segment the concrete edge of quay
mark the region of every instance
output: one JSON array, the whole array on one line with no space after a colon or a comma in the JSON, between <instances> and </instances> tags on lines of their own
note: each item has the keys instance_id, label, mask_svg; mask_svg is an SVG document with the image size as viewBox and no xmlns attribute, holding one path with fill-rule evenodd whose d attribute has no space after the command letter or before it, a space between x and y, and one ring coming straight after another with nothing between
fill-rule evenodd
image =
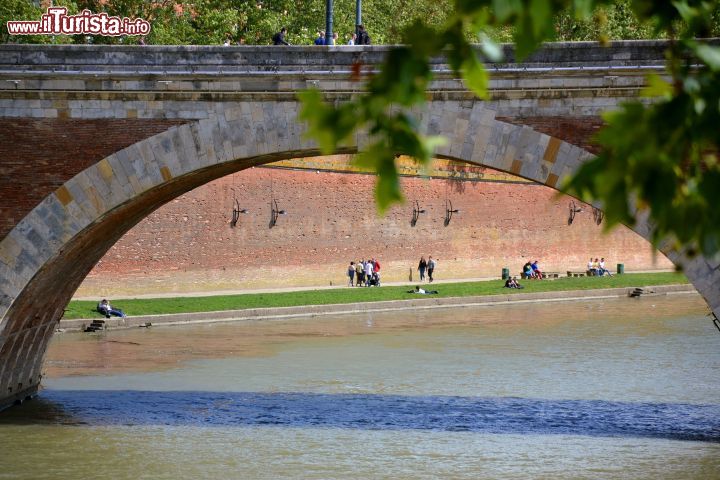
<instances>
[{"instance_id":1,"label":"concrete edge of quay","mask_svg":"<svg viewBox=\"0 0 720 480\"><path fill-rule=\"evenodd\" d=\"M136 316L107 319L106 324L107 329L124 329L145 326L167 326L265 320L286 319L298 317L308 317L422 309L502 305L502 304L552 302L625 297L636 288L642 288L646 292L642 295L697 294L696 290L690 283L658 286L626 287L599 289L489 295L461 297L421 298L373 302L264 308L171 314ZM81 319L61 320L57 328L62 331L79 331L98 317Z\"/></svg>"}]
</instances>

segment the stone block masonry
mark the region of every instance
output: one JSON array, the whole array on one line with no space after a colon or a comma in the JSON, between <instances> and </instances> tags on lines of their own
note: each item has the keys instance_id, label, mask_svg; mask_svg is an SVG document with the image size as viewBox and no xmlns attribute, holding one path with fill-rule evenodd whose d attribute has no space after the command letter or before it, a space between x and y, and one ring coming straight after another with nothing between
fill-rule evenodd
<instances>
[{"instance_id":1,"label":"stone block masonry","mask_svg":"<svg viewBox=\"0 0 720 480\"><path fill-rule=\"evenodd\" d=\"M100 119L93 120L75 119L71 120L18 118L0 118L0 131L3 137L0 146L0 238L4 237L14 226L42 200L79 172L101 160L105 157L132 144L182 123L178 120Z\"/></svg>"}]
</instances>

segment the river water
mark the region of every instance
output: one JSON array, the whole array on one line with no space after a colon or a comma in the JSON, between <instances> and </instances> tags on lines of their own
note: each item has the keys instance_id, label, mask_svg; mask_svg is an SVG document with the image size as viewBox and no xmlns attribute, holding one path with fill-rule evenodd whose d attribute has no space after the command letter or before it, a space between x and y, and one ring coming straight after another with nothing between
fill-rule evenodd
<instances>
[{"instance_id":1,"label":"river water","mask_svg":"<svg viewBox=\"0 0 720 480\"><path fill-rule=\"evenodd\" d=\"M425 310L272 321L111 331L103 334L59 334L53 339L46 363L45 388L36 399L0 414L0 479L107 479L287 478L310 479L357 478L428 479L440 478L557 479L720 479L720 336L707 316L707 306L694 294L645 298Z\"/></svg>"}]
</instances>

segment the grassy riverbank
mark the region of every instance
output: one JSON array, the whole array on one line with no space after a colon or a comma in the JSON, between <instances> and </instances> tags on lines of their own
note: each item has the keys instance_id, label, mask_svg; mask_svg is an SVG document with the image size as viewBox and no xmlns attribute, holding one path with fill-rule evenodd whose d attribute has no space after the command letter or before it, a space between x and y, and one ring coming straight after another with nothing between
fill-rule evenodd
<instances>
[{"instance_id":1,"label":"grassy riverbank","mask_svg":"<svg viewBox=\"0 0 720 480\"><path fill-rule=\"evenodd\" d=\"M423 297L407 293L411 286L385 286L378 288L346 288L270 293L254 293L235 295L146 299L112 299L112 304L122 309L131 316L144 315L218 311L265 307L283 307L309 305L320 305L412 299ZM688 282L684 275L677 273L643 273L596 278L566 278L544 281L523 281L525 288L521 290L502 289L503 282L499 280L476 282L465 282L424 285L424 288L438 289L439 294L431 297L463 297L467 296L559 291L622 287L637 287L653 285L684 284ZM88 301L71 301L64 318L70 319L100 317L99 313L95 312L96 302Z\"/></svg>"}]
</instances>

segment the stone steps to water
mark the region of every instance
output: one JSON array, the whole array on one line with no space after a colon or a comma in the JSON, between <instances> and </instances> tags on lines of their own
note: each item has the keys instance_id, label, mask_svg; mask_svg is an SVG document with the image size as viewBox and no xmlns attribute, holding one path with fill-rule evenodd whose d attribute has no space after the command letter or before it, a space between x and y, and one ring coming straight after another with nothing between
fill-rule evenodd
<instances>
[{"instance_id":1,"label":"stone steps to water","mask_svg":"<svg viewBox=\"0 0 720 480\"><path fill-rule=\"evenodd\" d=\"M628 296L632 298L639 298L640 296L657 295L658 295L654 289L651 289L635 287L633 290L628 292Z\"/></svg>"},{"instance_id":2,"label":"stone steps to water","mask_svg":"<svg viewBox=\"0 0 720 480\"><path fill-rule=\"evenodd\" d=\"M106 324L105 320L98 319L94 319L91 324L86 326L85 327L83 331L86 332L94 332L107 329L105 324Z\"/></svg>"}]
</instances>

